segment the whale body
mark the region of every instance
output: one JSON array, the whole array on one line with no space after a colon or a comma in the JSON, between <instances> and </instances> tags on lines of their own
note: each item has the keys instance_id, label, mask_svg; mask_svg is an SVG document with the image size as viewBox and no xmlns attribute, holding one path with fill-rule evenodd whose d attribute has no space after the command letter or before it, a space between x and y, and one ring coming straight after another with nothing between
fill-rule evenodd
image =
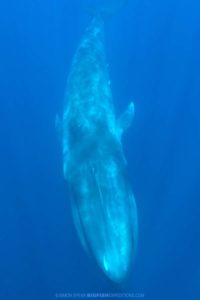
<instances>
[{"instance_id":1,"label":"whale body","mask_svg":"<svg viewBox=\"0 0 200 300\"><path fill-rule=\"evenodd\" d=\"M121 138L124 131L128 128L132 121L134 113L134 104L131 102L126 111L117 120L114 110L104 43L104 23L101 16L95 16L92 20L85 32L73 59L67 83L66 95L64 105L62 123L63 163L64 176L68 183L70 191L73 219L80 240L84 248L108 277L115 282L121 282L126 278L135 255L137 240L137 212L135 200L126 173L126 161L122 147Z\"/></svg>"}]
</instances>

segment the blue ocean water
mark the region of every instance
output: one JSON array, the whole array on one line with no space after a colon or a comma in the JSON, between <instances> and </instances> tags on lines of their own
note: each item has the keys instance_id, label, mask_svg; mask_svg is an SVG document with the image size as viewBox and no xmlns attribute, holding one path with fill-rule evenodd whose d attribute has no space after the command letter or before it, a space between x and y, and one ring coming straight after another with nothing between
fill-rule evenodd
<instances>
[{"instance_id":1,"label":"blue ocean water","mask_svg":"<svg viewBox=\"0 0 200 300\"><path fill-rule=\"evenodd\" d=\"M153 300L200 299L200 203L200 101L200 3L194 0L186 1L130 0L122 11L106 20L105 26L107 55L116 110L119 116L132 99L135 104L135 118L132 126L122 138L128 163L128 171L138 207L139 223L139 239L136 260L129 278L121 287L109 282L84 252L77 237L72 220L67 189L62 172L62 155L61 142L55 127L55 116L62 111L67 76L73 55L90 18L82 8L80 0L40 1L23 0L17 1L8 0L0 3L0 89L1 93L0 120L1 143L0 148L0 300L21 299L54 299L63 293L73 293L102 292L143 294L143 298Z\"/></svg>"}]
</instances>

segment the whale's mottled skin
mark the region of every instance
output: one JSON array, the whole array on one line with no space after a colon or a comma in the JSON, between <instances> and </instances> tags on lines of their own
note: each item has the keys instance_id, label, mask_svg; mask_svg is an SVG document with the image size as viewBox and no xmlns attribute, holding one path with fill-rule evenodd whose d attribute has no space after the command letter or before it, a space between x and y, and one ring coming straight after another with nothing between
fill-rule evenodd
<instances>
[{"instance_id":1,"label":"whale's mottled skin","mask_svg":"<svg viewBox=\"0 0 200 300\"><path fill-rule=\"evenodd\" d=\"M127 275L136 250L137 238L137 211L135 201L126 174L126 161L122 150L121 137L123 132L131 123L134 112L134 106L131 102L129 107L117 121L113 107L112 96L104 46L104 25L101 16L95 16L88 27L75 54L68 79L64 106L62 126L63 140L63 166L64 176L70 187L73 218L81 243L88 253L92 256L99 266L110 279L116 282L121 282Z\"/></svg>"}]
</instances>

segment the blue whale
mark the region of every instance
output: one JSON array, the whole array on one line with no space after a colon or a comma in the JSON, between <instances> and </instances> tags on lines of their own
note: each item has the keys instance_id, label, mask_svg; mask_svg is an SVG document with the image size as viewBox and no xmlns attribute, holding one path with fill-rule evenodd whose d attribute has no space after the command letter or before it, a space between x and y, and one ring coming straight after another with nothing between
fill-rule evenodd
<instances>
[{"instance_id":1,"label":"blue whale","mask_svg":"<svg viewBox=\"0 0 200 300\"><path fill-rule=\"evenodd\" d=\"M121 140L122 134L131 124L134 114L134 103L130 103L126 111L117 119L114 110L104 44L104 22L102 17L97 15L92 20L85 32L73 59L68 79L62 119L63 169L64 176L68 183L70 191L73 219L80 240L83 246L108 278L117 283L121 282L126 278L135 255L137 242L137 210L135 200L126 173L126 160L123 152Z\"/></svg>"}]
</instances>

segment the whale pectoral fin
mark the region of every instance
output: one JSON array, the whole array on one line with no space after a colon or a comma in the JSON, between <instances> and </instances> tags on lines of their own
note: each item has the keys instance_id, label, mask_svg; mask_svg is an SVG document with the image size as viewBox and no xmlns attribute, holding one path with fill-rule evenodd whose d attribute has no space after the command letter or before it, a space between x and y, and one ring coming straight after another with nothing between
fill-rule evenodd
<instances>
[{"instance_id":1,"label":"whale pectoral fin","mask_svg":"<svg viewBox=\"0 0 200 300\"><path fill-rule=\"evenodd\" d=\"M84 231L81 223L80 215L78 209L75 204L75 203L72 202L72 214L75 226L76 229L80 240L83 247L84 247L87 253L88 252L87 243L86 243Z\"/></svg>"},{"instance_id":2,"label":"whale pectoral fin","mask_svg":"<svg viewBox=\"0 0 200 300\"><path fill-rule=\"evenodd\" d=\"M134 116L135 108L133 101L132 103L131 101L128 107L125 112L121 115L118 121L118 125L120 134L122 134L131 124Z\"/></svg>"}]
</instances>

